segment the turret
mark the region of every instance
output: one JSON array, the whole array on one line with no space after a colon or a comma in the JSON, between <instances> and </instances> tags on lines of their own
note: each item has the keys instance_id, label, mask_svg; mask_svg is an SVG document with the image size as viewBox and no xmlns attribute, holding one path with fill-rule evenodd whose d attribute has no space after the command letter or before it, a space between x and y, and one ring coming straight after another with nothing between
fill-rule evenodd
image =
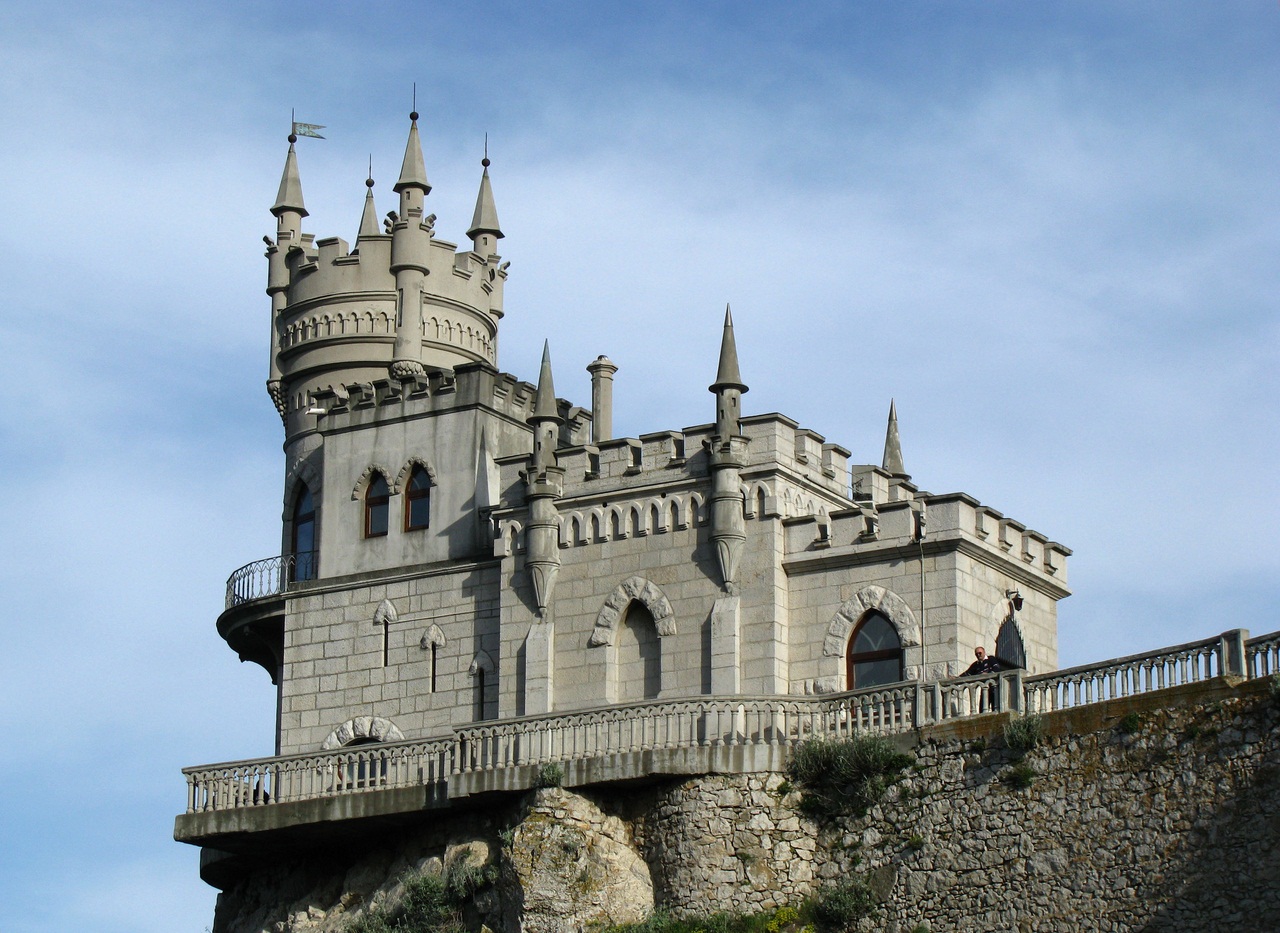
<instances>
[{"instance_id":1,"label":"turret","mask_svg":"<svg viewBox=\"0 0 1280 933\"><path fill-rule=\"evenodd\" d=\"M895 401L891 399L891 403L888 418L885 443L882 461L882 469L898 478L911 479L905 470L901 447Z\"/></svg>"},{"instance_id":2,"label":"turret","mask_svg":"<svg viewBox=\"0 0 1280 933\"><path fill-rule=\"evenodd\" d=\"M491 163L487 155L487 144L486 153L482 161L483 171L471 226L466 235L472 240L474 252L483 257L487 257L497 252L497 240L505 237L500 228L488 170Z\"/></svg>"},{"instance_id":3,"label":"turret","mask_svg":"<svg viewBox=\"0 0 1280 933\"><path fill-rule=\"evenodd\" d=\"M730 309L727 305L716 380L709 388L716 396L716 431L709 443L709 461L712 483L711 536L715 544L724 587L732 595L736 590L736 572L745 540L745 526L740 485L740 470L745 464L747 439L740 434L741 395L748 390L740 375Z\"/></svg>"},{"instance_id":4,"label":"turret","mask_svg":"<svg viewBox=\"0 0 1280 933\"><path fill-rule=\"evenodd\" d=\"M288 136L289 146L277 197L270 211L277 219L277 232L274 244L267 236L268 282L266 291L271 300L271 326L268 392L279 414L284 418L286 409L284 395L281 385L281 371L279 362L280 342L280 318L288 302L287 292L290 280L288 265L288 252L299 245L301 236L301 219L309 214L304 203L295 149L297 136L292 133Z\"/></svg>"},{"instance_id":5,"label":"turret","mask_svg":"<svg viewBox=\"0 0 1280 933\"><path fill-rule=\"evenodd\" d=\"M373 193L374 182L370 173L365 182L367 189L366 196L357 236L357 242L362 238L381 235L378 225Z\"/></svg>"},{"instance_id":6,"label":"turret","mask_svg":"<svg viewBox=\"0 0 1280 933\"><path fill-rule=\"evenodd\" d=\"M529 518L526 530L526 565L532 582L539 615L545 617L560 564L559 549L559 522L555 501L563 495L564 470L557 465L556 453L558 426L562 423L554 390L548 344L545 343L533 412L527 420L534 430L534 448L529 469L525 476Z\"/></svg>"},{"instance_id":7,"label":"turret","mask_svg":"<svg viewBox=\"0 0 1280 933\"><path fill-rule=\"evenodd\" d=\"M392 245L390 269L396 281L396 335L390 372L393 378L408 379L424 374L425 370L420 359L423 328L422 304L425 280L428 273L431 227L423 221L423 202L431 187L427 181L417 126L418 112L410 113L411 125L400 177L393 189L400 195L399 217L392 226Z\"/></svg>"}]
</instances>

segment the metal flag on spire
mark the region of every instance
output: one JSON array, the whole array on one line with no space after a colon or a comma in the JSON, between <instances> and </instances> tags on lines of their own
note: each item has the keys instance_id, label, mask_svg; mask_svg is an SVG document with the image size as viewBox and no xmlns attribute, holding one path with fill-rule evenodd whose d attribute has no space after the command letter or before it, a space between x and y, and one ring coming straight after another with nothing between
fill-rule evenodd
<instances>
[{"instance_id":1,"label":"metal flag on spire","mask_svg":"<svg viewBox=\"0 0 1280 933\"><path fill-rule=\"evenodd\" d=\"M291 136L296 137L302 136L321 139L325 138L318 131L327 127L322 125L298 122L294 116L294 111L291 110Z\"/></svg>"},{"instance_id":2,"label":"metal flag on spire","mask_svg":"<svg viewBox=\"0 0 1280 933\"><path fill-rule=\"evenodd\" d=\"M302 136L321 139L326 138L318 132L326 126L313 124L297 122L293 122L293 134L302 137Z\"/></svg>"}]
</instances>

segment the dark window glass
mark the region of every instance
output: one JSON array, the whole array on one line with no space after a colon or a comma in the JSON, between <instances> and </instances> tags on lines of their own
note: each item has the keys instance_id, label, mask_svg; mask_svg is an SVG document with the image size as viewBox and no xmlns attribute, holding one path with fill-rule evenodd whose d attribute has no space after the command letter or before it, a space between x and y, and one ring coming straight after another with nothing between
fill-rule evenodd
<instances>
[{"instance_id":1,"label":"dark window glass","mask_svg":"<svg viewBox=\"0 0 1280 933\"><path fill-rule=\"evenodd\" d=\"M1005 620L998 632L995 655L1003 667L1024 669L1026 665L1025 652L1023 642L1016 624L1011 618Z\"/></svg>"},{"instance_id":2,"label":"dark window glass","mask_svg":"<svg viewBox=\"0 0 1280 933\"><path fill-rule=\"evenodd\" d=\"M365 498L365 537L385 536L388 531L389 487L384 477L379 473L375 473L369 483Z\"/></svg>"},{"instance_id":3,"label":"dark window glass","mask_svg":"<svg viewBox=\"0 0 1280 933\"><path fill-rule=\"evenodd\" d=\"M896 631L886 617L874 611L863 618L850 641L847 656L847 689L856 689L900 682L903 678L902 647Z\"/></svg>"},{"instance_id":4,"label":"dark window glass","mask_svg":"<svg viewBox=\"0 0 1280 933\"><path fill-rule=\"evenodd\" d=\"M308 487L304 483L301 487L295 503L292 526L292 546L293 564L290 577L295 580L310 580L316 577L315 516L312 496Z\"/></svg>"},{"instance_id":5,"label":"dark window glass","mask_svg":"<svg viewBox=\"0 0 1280 933\"><path fill-rule=\"evenodd\" d=\"M405 512L405 530L423 529L429 526L431 484L429 475L423 467L415 465L412 470L406 491Z\"/></svg>"}]
</instances>

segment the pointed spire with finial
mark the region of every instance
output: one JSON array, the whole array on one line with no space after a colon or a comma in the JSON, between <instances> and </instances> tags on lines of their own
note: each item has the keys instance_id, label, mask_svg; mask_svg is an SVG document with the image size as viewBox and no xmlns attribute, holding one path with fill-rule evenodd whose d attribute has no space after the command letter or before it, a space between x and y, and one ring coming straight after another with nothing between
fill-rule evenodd
<instances>
[{"instance_id":1,"label":"pointed spire with finial","mask_svg":"<svg viewBox=\"0 0 1280 933\"><path fill-rule=\"evenodd\" d=\"M534 408L530 421L536 422L549 421L561 422L553 384L551 360L549 353L549 341L544 341L544 346Z\"/></svg>"},{"instance_id":2,"label":"pointed spire with finial","mask_svg":"<svg viewBox=\"0 0 1280 933\"><path fill-rule=\"evenodd\" d=\"M410 113L411 125L400 176L393 190L398 193L407 188L414 187L419 188L425 194L430 193L431 187L427 179L420 141L417 122L419 115L416 109Z\"/></svg>"},{"instance_id":3,"label":"pointed spire with finial","mask_svg":"<svg viewBox=\"0 0 1280 933\"><path fill-rule=\"evenodd\" d=\"M369 172L365 183L367 188L365 202L358 232L357 239L364 237L381 235L380 233L373 195L374 182L371 171L371 157L370 155Z\"/></svg>"},{"instance_id":4,"label":"pointed spire with finial","mask_svg":"<svg viewBox=\"0 0 1280 933\"><path fill-rule=\"evenodd\" d=\"M895 400L891 399L882 464L884 470L896 476L906 476L901 447Z\"/></svg>"},{"instance_id":5,"label":"pointed spire with finial","mask_svg":"<svg viewBox=\"0 0 1280 933\"><path fill-rule=\"evenodd\" d=\"M740 374L730 306L727 304L716 381L709 388L713 393L722 389L734 389L745 393L749 389L743 382Z\"/></svg>"},{"instance_id":6,"label":"pointed spire with finial","mask_svg":"<svg viewBox=\"0 0 1280 933\"><path fill-rule=\"evenodd\" d=\"M471 226L466 235L474 241L484 234L488 234L499 240L504 237L499 224L488 171L490 163L487 152L487 135L486 133L484 155L482 160L483 172Z\"/></svg>"},{"instance_id":7,"label":"pointed spire with finial","mask_svg":"<svg viewBox=\"0 0 1280 933\"><path fill-rule=\"evenodd\" d=\"M304 204L295 148L297 136L291 132L288 138L289 147L276 201L270 212L278 218L286 211L296 212L300 217L309 216Z\"/></svg>"}]
</instances>

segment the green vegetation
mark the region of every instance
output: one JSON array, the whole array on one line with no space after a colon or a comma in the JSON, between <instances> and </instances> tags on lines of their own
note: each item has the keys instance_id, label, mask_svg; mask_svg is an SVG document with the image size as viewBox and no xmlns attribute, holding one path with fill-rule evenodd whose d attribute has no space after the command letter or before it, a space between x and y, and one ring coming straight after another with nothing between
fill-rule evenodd
<instances>
[{"instance_id":1,"label":"green vegetation","mask_svg":"<svg viewBox=\"0 0 1280 933\"><path fill-rule=\"evenodd\" d=\"M1037 780L1037 772L1028 764L1022 762L1013 766L1004 774L1002 779L1008 787L1019 790L1029 788Z\"/></svg>"},{"instance_id":2,"label":"green vegetation","mask_svg":"<svg viewBox=\"0 0 1280 933\"><path fill-rule=\"evenodd\" d=\"M373 909L347 927L345 933L466 933L461 916L461 908L476 892L496 881L496 870L491 866L457 864L444 875L426 874L414 877L405 883L403 896L397 908L392 911Z\"/></svg>"},{"instance_id":3,"label":"green vegetation","mask_svg":"<svg viewBox=\"0 0 1280 933\"><path fill-rule=\"evenodd\" d=\"M823 886L806 905L820 933L843 933L848 930L859 920L869 915L876 907L875 899L869 887L863 882L855 878L837 884Z\"/></svg>"},{"instance_id":4,"label":"green vegetation","mask_svg":"<svg viewBox=\"0 0 1280 933\"><path fill-rule=\"evenodd\" d=\"M924 847L924 839L922 835L918 834L913 834L907 841L907 845L909 848L918 850Z\"/></svg>"},{"instance_id":5,"label":"green vegetation","mask_svg":"<svg viewBox=\"0 0 1280 933\"><path fill-rule=\"evenodd\" d=\"M775 911L748 914L721 912L710 915L676 918L664 912L656 912L643 922L607 927L598 933L781 933L794 930L798 933L814 933L812 927L801 927L802 912L794 908L785 906Z\"/></svg>"},{"instance_id":6,"label":"green vegetation","mask_svg":"<svg viewBox=\"0 0 1280 933\"><path fill-rule=\"evenodd\" d=\"M659 911L640 923L606 927L597 933L846 933L859 920L869 915L876 907L874 896L866 884L857 879L825 886L798 908L787 906L759 913L736 913L722 912L708 915L677 918Z\"/></svg>"},{"instance_id":7,"label":"green vegetation","mask_svg":"<svg viewBox=\"0 0 1280 933\"><path fill-rule=\"evenodd\" d=\"M799 746L787 770L788 778L801 789L800 810L813 817L853 815L860 818L881 798L886 790L915 759L899 750L884 737L856 735L846 740L815 739Z\"/></svg>"},{"instance_id":8,"label":"green vegetation","mask_svg":"<svg viewBox=\"0 0 1280 933\"><path fill-rule=\"evenodd\" d=\"M1004 731L1005 744L1012 750L1021 755L1030 751L1040 744L1044 733L1044 719L1039 715L1025 715L1011 719L1005 726Z\"/></svg>"},{"instance_id":9,"label":"green vegetation","mask_svg":"<svg viewBox=\"0 0 1280 933\"><path fill-rule=\"evenodd\" d=\"M563 770L560 765L553 763L543 764L538 773L535 782L535 787L542 788L558 787L562 785L564 774Z\"/></svg>"},{"instance_id":10,"label":"green vegetation","mask_svg":"<svg viewBox=\"0 0 1280 933\"><path fill-rule=\"evenodd\" d=\"M1117 728L1122 732L1128 734L1134 734L1141 728L1142 720L1138 713L1134 712L1130 712L1121 718L1117 724Z\"/></svg>"}]
</instances>

